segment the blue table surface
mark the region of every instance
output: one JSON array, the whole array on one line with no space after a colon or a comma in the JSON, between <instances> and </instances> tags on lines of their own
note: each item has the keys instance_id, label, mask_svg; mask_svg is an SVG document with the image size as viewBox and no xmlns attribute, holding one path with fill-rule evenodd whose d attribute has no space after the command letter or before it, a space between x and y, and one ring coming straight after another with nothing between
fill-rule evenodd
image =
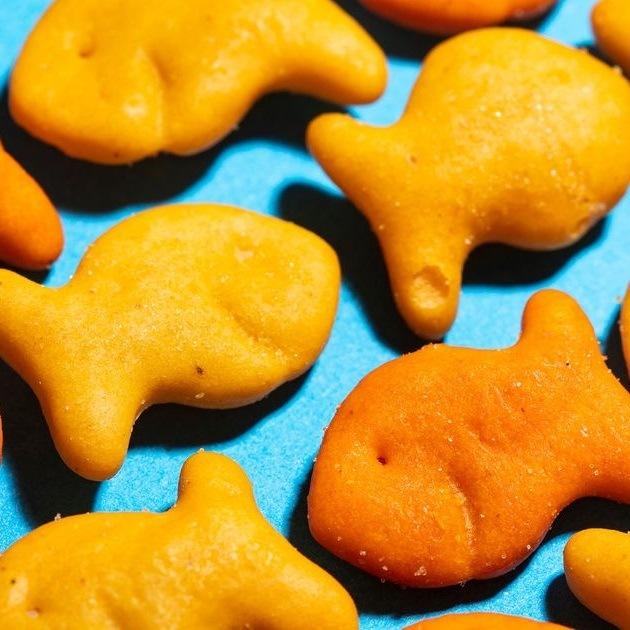
<instances>
[{"instance_id":1,"label":"blue table surface","mask_svg":"<svg viewBox=\"0 0 630 630\"><path fill-rule=\"evenodd\" d=\"M562 571L562 549L571 532L593 526L630 529L630 508L598 500L583 500L564 511L535 555L511 574L497 579L439 590L404 590L372 578L334 558L311 539L306 522L306 497L311 469L324 430L339 403L369 370L421 344L405 327L394 309L378 246L364 219L342 196L304 149L304 128L313 117L335 107L313 99L284 94L268 96L255 106L236 133L212 150L190 158L159 157L130 167L101 167L69 159L18 130L8 115L5 87L0 101L0 137L6 146L41 183L62 213L67 239L65 252L49 273L34 276L49 286L59 286L68 280L89 243L115 223L136 210L167 202L196 201L224 202L283 217L317 232L337 249L344 272L342 297L332 337L319 361L308 374L254 405L229 412L200 411L171 405L152 408L137 423L126 462L117 477L102 483L87 482L66 469L56 454L36 400L28 387L5 366L0 367L0 405L5 433L4 461L0 467L0 549L59 514L66 515L89 511L164 510L174 501L181 462L200 447L225 453L238 461L251 477L261 511L300 550L336 576L352 594L361 613L362 629L394 629L422 618L448 612L482 610L524 615L590 629L608 627L581 607L568 590ZM625 378L618 330L619 302L630 276L630 194L613 213L571 248L551 253L529 253L501 246L487 246L474 253L467 265L459 317L445 340L451 344L488 348L510 345L518 335L522 307L534 290L555 286L575 296L589 314L613 371ZM355 0L343 1L387 51L391 76L386 94L375 104L349 109L361 119L380 124L393 122L403 109L424 55L438 41L396 28L358 7ZM48 0L0 0L0 78L5 86L13 63L26 36L46 6ZM580 46L593 46L589 17L592 0L563 0L546 18L528 26L561 41Z\"/></svg>"}]
</instances>

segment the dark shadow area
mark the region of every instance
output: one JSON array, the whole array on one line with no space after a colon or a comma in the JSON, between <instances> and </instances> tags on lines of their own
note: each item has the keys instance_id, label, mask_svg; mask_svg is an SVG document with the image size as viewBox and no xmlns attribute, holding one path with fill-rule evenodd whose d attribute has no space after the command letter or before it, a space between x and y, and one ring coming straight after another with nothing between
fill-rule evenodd
<instances>
[{"instance_id":1,"label":"dark shadow area","mask_svg":"<svg viewBox=\"0 0 630 630\"><path fill-rule=\"evenodd\" d=\"M630 391L629 367L628 367L624 356L620 328L620 322L621 306L615 313L606 343L604 352L607 358L607 362L608 366L626 389Z\"/></svg>"},{"instance_id":2,"label":"dark shadow area","mask_svg":"<svg viewBox=\"0 0 630 630\"><path fill-rule=\"evenodd\" d=\"M422 60L432 49L448 37L423 33L397 25L390 21L377 15L360 4L359 0L336 0L339 5L348 13L353 16L370 35L376 40L386 53L390 57ZM539 29L559 11L559 3L544 13L528 20L512 21L507 25L535 30Z\"/></svg>"},{"instance_id":3,"label":"dark shadow area","mask_svg":"<svg viewBox=\"0 0 630 630\"><path fill-rule=\"evenodd\" d=\"M512 20L507 23L507 26L526 28L532 30L537 30L543 27L546 22L554 18L561 8L561 4L565 1L571 2L573 0L558 0L557 3L550 7L545 11L531 18L523 20Z\"/></svg>"},{"instance_id":4,"label":"dark shadow area","mask_svg":"<svg viewBox=\"0 0 630 630\"><path fill-rule=\"evenodd\" d=\"M3 263L0 263L0 266L4 269L20 275L35 283L43 284L46 280L52 269L36 270L27 270L9 266Z\"/></svg>"},{"instance_id":5,"label":"dark shadow area","mask_svg":"<svg viewBox=\"0 0 630 630\"><path fill-rule=\"evenodd\" d=\"M571 246L551 251L537 251L525 250L498 244L485 245L473 251L465 264L462 284L506 286L536 284L546 280L556 273L573 257L578 253L598 243L605 236L605 226L609 218L605 218L594 226L588 233Z\"/></svg>"},{"instance_id":6,"label":"dark shadow area","mask_svg":"<svg viewBox=\"0 0 630 630\"><path fill-rule=\"evenodd\" d=\"M266 96L257 103L239 127L215 147L194 156L182 157L163 155L147 159L130 166L103 166L67 157L53 147L35 139L13 122L8 111L6 86L0 98L0 136L5 147L40 184L56 205L81 213L106 211L133 204L162 202L183 191L203 177L222 152L237 143L256 138L264 138L303 147L306 128L309 122L319 114L334 111L343 111L339 107L313 98L283 93Z\"/></svg>"},{"instance_id":7,"label":"dark shadow area","mask_svg":"<svg viewBox=\"0 0 630 630\"><path fill-rule=\"evenodd\" d=\"M399 26L390 21L380 17L360 4L359 0L335 0L339 5L349 14L374 38L388 56L410 59L422 60L430 50L443 41L445 37L437 36L419 32Z\"/></svg>"},{"instance_id":8,"label":"dark shadow area","mask_svg":"<svg viewBox=\"0 0 630 630\"><path fill-rule=\"evenodd\" d=\"M88 512L92 507L98 483L85 480L66 467L55 449L37 399L27 384L5 364L0 361L0 411L2 418L4 438L4 466L9 465L26 518L33 528L50 521L59 513L64 516Z\"/></svg>"},{"instance_id":9,"label":"dark shadow area","mask_svg":"<svg viewBox=\"0 0 630 630\"><path fill-rule=\"evenodd\" d=\"M593 56L604 63L610 66L621 73L628 78L630 78L627 71L622 68L618 64L595 45L593 45L589 42L577 46L586 50Z\"/></svg>"},{"instance_id":10,"label":"dark shadow area","mask_svg":"<svg viewBox=\"0 0 630 630\"><path fill-rule=\"evenodd\" d=\"M347 589L353 598L360 613L397 615L402 616L439 613L458 605L466 605L484 601L495 596L498 592L509 585L527 566L527 561L514 571L505 576L491 580L475 582L439 589L410 589L387 583L383 583L378 579L337 558L317 543L310 534L307 519L307 499L310 477L310 472L301 489L297 503L291 518L289 534L289 540L303 554L330 573Z\"/></svg>"},{"instance_id":11,"label":"dark shadow area","mask_svg":"<svg viewBox=\"0 0 630 630\"><path fill-rule=\"evenodd\" d=\"M381 339L400 354L418 349L424 343L408 327L397 312L391 293L388 276L378 242L364 217L344 198L306 185L294 184L284 190L278 203L279 215L283 218L296 223L318 234L334 248L340 260L344 279L359 299L372 325Z\"/></svg>"},{"instance_id":12,"label":"dark shadow area","mask_svg":"<svg viewBox=\"0 0 630 630\"><path fill-rule=\"evenodd\" d=\"M305 145L306 128L313 119L322 114L332 112L342 113L346 111L343 107L311 97L301 95L281 92L267 95L257 102L239 126L228 138L218 145L218 150L223 146L227 146L255 138L264 138L271 141L277 141L306 150Z\"/></svg>"},{"instance_id":13,"label":"dark shadow area","mask_svg":"<svg viewBox=\"0 0 630 630\"><path fill-rule=\"evenodd\" d=\"M235 439L266 417L289 403L305 383L310 372L297 379L285 384L257 403L229 410L206 410L171 404L154 406L144 412L134 427L130 444L130 448L155 445L178 448L185 447L205 446Z\"/></svg>"},{"instance_id":14,"label":"dark shadow area","mask_svg":"<svg viewBox=\"0 0 630 630\"><path fill-rule=\"evenodd\" d=\"M613 626L600 619L583 606L573 595L569 589L564 575L560 575L551 582L545 595L545 604L547 615L552 622L578 630L614 630Z\"/></svg>"},{"instance_id":15,"label":"dark shadow area","mask_svg":"<svg viewBox=\"0 0 630 630\"><path fill-rule=\"evenodd\" d=\"M630 508L626 505L602 499L590 498L585 498L572 503L560 513L548 535L547 539L568 533L572 533L590 528L603 528L630 531Z\"/></svg>"},{"instance_id":16,"label":"dark shadow area","mask_svg":"<svg viewBox=\"0 0 630 630\"><path fill-rule=\"evenodd\" d=\"M594 45L590 41L582 44L578 44L576 47L587 51L592 56L606 64L611 66L615 66L615 63L602 52L598 47Z\"/></svg>"},{"instance_id":17,"label":"dark shadow area","mask_svg":"<svg viewBox=\"0 0 630 630\"><path fill-rule=\"evenodd\" d=\"M547 537L549 539L560 535L569 534L590 528L599 528L620 530L625 532L630 530L630 509L625 505L601 499L586 498L575 502L562 511ZM549 587L545 596L545 601L547 613L551 621L579 630L605 630L612 627L588 611L573 595L568 587L563 574L554 580Z\"/></svg>"}]
</instances>

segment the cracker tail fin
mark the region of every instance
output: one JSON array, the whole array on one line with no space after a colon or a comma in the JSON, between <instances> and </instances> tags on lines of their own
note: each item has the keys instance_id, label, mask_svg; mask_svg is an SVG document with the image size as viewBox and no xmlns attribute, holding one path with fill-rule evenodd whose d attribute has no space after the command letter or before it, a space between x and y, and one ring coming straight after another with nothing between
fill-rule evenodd
<instances>
[{"instance_id":1,"label":"cracker tail fin","mask_svg":"<svg viewBox=\"0 0 630 630\"><path fill-rule=\"evenodd\" d=\"M141 385L133 386L128 382L136 377L117 366L112 370L104 369L102 364L75 356L72 360L72 370L74 377L66 370L48 373L46 378L31 382L39 400L53 440L61 457L68 467L84 478L95 481L101 481L112 477L121 467L128 451L132 430L136 420L146 406L142 398Z\"/></svg>"},{"instance_id":2,"label":"cracker tail fin","mask_svg":"<svg viewBox=\"0 0 630 630\"><path fill-rule=\"evenodd\" d=\"M281 76L276 89L283 89L283 83L287 83L293 91L298 91L342 105L369 103L380 97L385 89L387 81L387 64L385 54L365 30L350 16L329 0L318 2L300 0L299 7L292 9L292 16L296 21L284 35L292 53L288 61L286 76Z\"/></svg>"},{"instance_id":3,"label":"cracker tail fin","mask_svg":"<svg viewBox=\"0 0 630 630\"><path fill-rule=\"evenodd\" d=\"M553 289L547 289L536 292L528 301L523 312L521 343L529 343L536 344L544 352L554 352L563 351L567 356L567 362L574 353L582 355L586 352L595 353L601 355L599 344L594 330L588 318L576 300L564 292Z\"/></svg>"},{"instance_id":4,"label":"cracker tail fin","mask_svg":"<svg viewBox=\"0 0 630 630\"><path fill-rule=\"evenodd\" d=\"M580 496L594 496L624 502L630 501L630 395L607 365L603 356L593 327L577 302L565 293L554 290L543 290L531 297L524 311L522 337L518 344L527 354L534 352L541 366L552 367L557 372L555 412L573 432L573 437L567 443L571 449L571 456L581 463L582 471ZM539 385L546 388L550 385L543 380Z\"/></svg>"},{"instance_id":5,"label":"cracker tail fin","mask_svg":"<svg viewBox=\"0 0 630 630\"><path fill-rule=\"evenodd\" d=\"M330 114L321 116L312 122L307 132L307 143L314 156L331 178L357 206L370 222L373 231L378 238L386 260L394 298L402 315L411 329L422 338L433 340L440 339L453 324L458 307L463 265L470 251L475 245L475 239L467 221L453 205L447 192L422 184L432 166L421 157L414 155L405 137L405 130L398 125L386 128L378 128L363 124L346 115ZM398 187L384 178L393 168L402 175Z\"/></svg>"},{"instance_id":6,"label":"cracker tail fin","mask_svg":"<svg viewBox=\"0 0 630 630\"><path fill-rule=\"evenodd\" d=\"M201 451L186 459L180 477L178 501L174 509L187 519L198 518L205 513L213 520L220 520L223 528L229 528L231 518L237 523L247 523L238 536L251 536L250 542L245 541L235 553L247 553L245 565L253 565L256 576L252 588L246 589L240 602L243 608L255 614L263 626L268 619L269 626L309 630L314 627L324 630L356 630L358 626L357 612L350 596L332 576L303 556L266 521L256 505L251 484L243 469L231 459L221 454ZM262 590L265 602L270 596L274 602L272 609L259 610ZM309 611L305 616L298 611ZM247 576L248 570L243 570L243 575ZM271 575L268 565L273 567Z\"/></svg>"},{"instance_id":7,"label":"cracker tail fin","mask_svg":"<svg viewBox=\"0 0 630 630\"><path fill-rule=\"evenodd\" d=\"M199 451L186 460L181 471L176 509L193 509L198 508L202 510L210 509L220 501L227 499L248 500L254 505L254 499L251 484L243 469L234 461L226 456L212 452Z\"/></svg>"}]
</instances>

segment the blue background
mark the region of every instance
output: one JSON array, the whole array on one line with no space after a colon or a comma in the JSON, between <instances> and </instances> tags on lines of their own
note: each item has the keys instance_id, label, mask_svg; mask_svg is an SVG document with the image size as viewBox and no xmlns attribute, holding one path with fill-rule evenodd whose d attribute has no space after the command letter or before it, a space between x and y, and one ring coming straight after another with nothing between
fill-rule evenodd
<instances>
[{"instance_id":1,"label":"blue background","mask_svg":"<svg viewBox=\"0 0 630 630\"><path fill-rule=\"evenodd\" d=\"M114 479L98 484L82 480L64 467L54 450L37 403L29 388L5 366L0 367L0 405L5 431L4 461L0 469L0 548L56 516L95 510L163 510L174 501L179 470L185 458L201 447L221 451L240 461L253 481L259 506L270 521L307 555L337 576L353 595L361 613L362 628L398 628L421 617L449 611L494 610L551 620L581 628L607 628L572 599L562 575L561 551L571 531L594 525L630 530L630 509L602 501L581 501L564 512L534 557L507 577L436 591L403 590L380 582L333 558L311 539L306 524L305 500L312 462L333 411L363 375L385 361L421 345L395 313L377 244L362 217L340 194L306 152L303 141L305 126L316 115L336 108L316 100L287 95L268 96L255 107L237 131L215 149L190 158L159 157L131 167L100 167L68 159L20 131L8 117L5 88L0 101L0 140L42 184L62 213L67 241L65 252L49 273L34 276L52 287L67 282L88 244L109 227L136 210L165 202L186 201L224 202L283 217L312 229L331 243L340 255L344 276L342 298L332 338L320 360L306 376L281 388L261 403L231 412L198 411L170 405L151 409L138 420L126 464ZM533 291L547 286L561 288L577 298L590 316L613 371L625 378L618 331L619 301L630 278L630 196L573 248L551 253L527 253L500 246L487 246L474 253L467 266L459 316L446 342L488 348L511 344L517 337L522 307ZM388 53L391 79L386 94L376 104L350 109L355 115L374 123L391 123L401 114L424 55L438 40L411 33L379 20L348 0L342 3L362 22ZM48 3L44 0L0 0L0 83L4 86L23 40ZM589 17L592 0L563 0L546 18L529 26L562 41L581 46L592 45Z\"/></svg>"}]
</instances>

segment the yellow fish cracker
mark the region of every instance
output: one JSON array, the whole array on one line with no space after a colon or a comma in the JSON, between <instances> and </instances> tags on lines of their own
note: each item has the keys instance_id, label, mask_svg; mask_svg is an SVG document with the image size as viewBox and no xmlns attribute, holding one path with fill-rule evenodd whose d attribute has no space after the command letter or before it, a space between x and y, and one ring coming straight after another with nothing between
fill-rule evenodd
<instances>
[{"instance_id":1,"label":"yellow fish cracker","mask_svg":"<svg viewBox=\"0 0 630 630\"><path fill-rule=\"evenodd\" d=\"M335 252L316 235L285 221L226 206L214 205L179 205L149 210L123 221L97 240L86 254L70 283L60 288L45 288L9 271L0 271L0 355L31 385L40 402L55 444L64 460L76 472L90 479L103 479L115 473L123 461L135 419L150 404L172 402L206 408L233 408L258 400L283 383L304 373L320 354L331 329L338 300L340 273Z\"/></svg>"},{"instance_id":2,"label":"yellow fish cracker","mask_svg":"<svg viewBox=\"0 0 630 630\"><path fill-rule=\"evenodd\" d=\"M40 527L13 545L0 558L0 626L4 628L62 628L69 630L92 628L163 628L171 630L262 628L273 630L357 630L357 612L349 595L332 577L304 557L270 526L256 507L250 484L241 467L223 455L201 452L189 458L182 469L178 502L167 513L96 513L64 518Z\"/></svg>"},{"instance_id":3,"label":"yellow fish cracker","mask_svg":"<svg viewBox=\"0 0 630 630\"><path fill-rule=\"evenodd\" d=\"M106 164L130 163L161 152L183 155L199 152L215 144L235 128L256 100L267 92L287 90L315 96L343 104L370 102L383 92L386 80L385 54L360 26L331 0L185 0L56 0L35 28L18 59L10 84L10 109L15 120L37 138L52 144L70 156Z\"/></svg>"},{"instance_id":4,"label":"yellow fish cracker","mask_svg":"<svg viewBox=\"0 0 630 630\"><path fill-rule=\"evenodd\" d=\"M472 249L492 241L528 249L545 250L571 245L615 205L630 182L630 86L619 74L584 52L571 49L526 30L499 28L475 31L447 40L429 54L403 117L392 126L378 129L340 114L323 115L311 123L308 133L309 148L331 177L367 217L380 242L388 268L395 301L412 330L426 338L440 338L452 325L458 305L463 265Z\"/></svg>"}]
</instances>

